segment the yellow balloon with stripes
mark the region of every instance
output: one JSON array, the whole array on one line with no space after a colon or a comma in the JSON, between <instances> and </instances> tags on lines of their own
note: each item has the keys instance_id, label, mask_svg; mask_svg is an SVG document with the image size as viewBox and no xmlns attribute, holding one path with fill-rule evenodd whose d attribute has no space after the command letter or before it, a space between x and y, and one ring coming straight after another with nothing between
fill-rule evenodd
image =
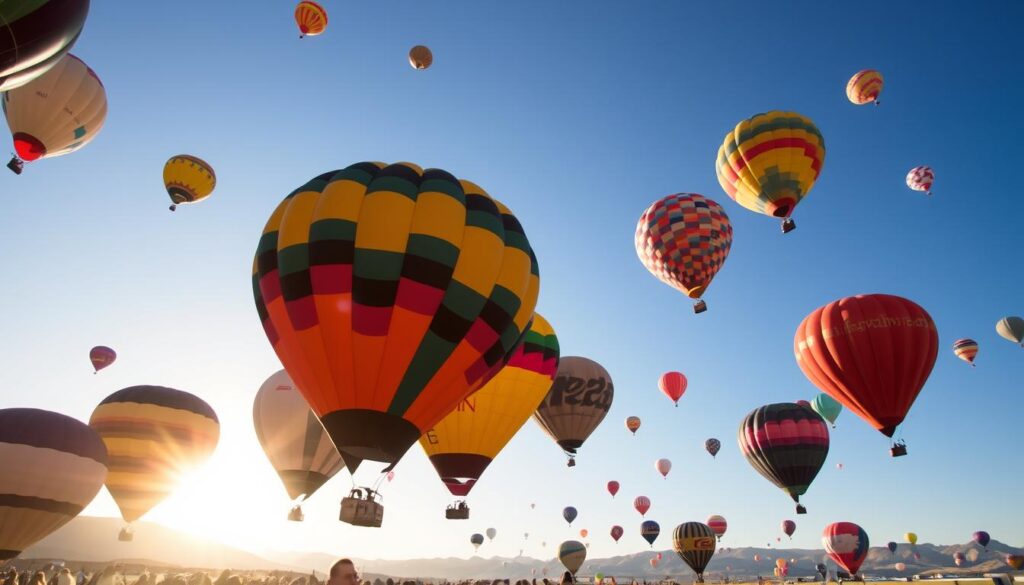
<instances>
[{"instance_id":1,"label":"yellow balloon with stripes","mask_svg":"<svg viewBox=\"0 0 1024 585\"><path fill-rule=\"evenodd\" d=\"M756 115L742 121L726 135L717 157L716 171L720 185L731 198L745 208L763 214L783 219L783 231L788 232L796 226L790 217L796 207L809 193L821 172L825 158L825 143L822 135L811 119L794 112L772 111Z\"/></svg>"},{"instance_id":2,"label":"yellow balloon with stripes","mask_svg":"<svg viewBox=\"0 0 1024 585\"><path fill-rule=\"evenodd\" d=\"M172 201L170 210L174 212L178 204L197 202L211 195L216 186L216 175L211 165L197 157L185 154L172 156L165 164L163 172L163 180L168 194Z\"/></svg>"},{"instance_id":3,"label":"yellow balloon with stripes","mask_svg":"<svg viewBox=\"0 0 1024 585\"><path fill-rule=\"evenodd\" d=\"M866 69L856 73L848 82L846 90L848 99L855 105L862 105L870 103L879 104L878 98L884 84L884 79L880 72L870 69Z\"/></svg>"},{"instance_id":4,"label":"yellow balloon with stripes","mask_svg":"<svg viewBox=\"0 0 1024 585\"><path fill-rule=\"evenodd\" d=\"M187 392L159 386L133 386L115 392L102 401L93 412L89 424L103 440L108 452L108 472L105 485L118 506L126 523L134 522L172 493L180 480L209 457L217 445L220 430L218 418L212 408L203 400Z\"/></svg>"}]
</instances>

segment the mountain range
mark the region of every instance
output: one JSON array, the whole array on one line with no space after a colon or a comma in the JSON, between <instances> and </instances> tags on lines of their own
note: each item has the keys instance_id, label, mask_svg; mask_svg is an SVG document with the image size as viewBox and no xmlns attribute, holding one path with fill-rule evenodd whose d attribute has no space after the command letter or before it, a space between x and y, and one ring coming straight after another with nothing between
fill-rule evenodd
<instances>
[{"instance_id":1,"label":"mountain range","mask_svg":"<svg viewBox=\"0 0 1024 585\"><path fill-rule=\"evenodd\" d=\"M119 519L82 516L77 518L23 553L22 559L82 561L94 563L145 559L152 565L209 569L315 571L322 574L336 558L326 553L290 552L268 552L256 554L211 541L197 539L158 524L142 522L136 524L134 542L119 542L115 536L122 526ZM1021 550L992 539L986 550L973 542L953 545L901 544L894 555L885 547L872 547L861 571L867 575L883 577L906 577L917 574L974 574L1009 571L1004 559L1007 553L1021 554ZM555 577L564 570L556 559L542 560L529 557L474 557L469 559L448 558L394 560L354 559L361 574L442 579ZM777 558L785 558L790 564L789 577L812 577L818 563L824 562L834 571L834 564L821 549L733 548L721 546L705 571L716 577L727 575L732 578L771 576ZM580 571L580 575L603 574L643 578L693 575L671 548L604 558L588 560ZM954 552L963 552L968 559L960 569L952 565ZM651 567L650 561L659 551L663 557L656 568ZM907 567L902 573L894 569L895 563L904 563Z\"/></svg>"}]
</instances>

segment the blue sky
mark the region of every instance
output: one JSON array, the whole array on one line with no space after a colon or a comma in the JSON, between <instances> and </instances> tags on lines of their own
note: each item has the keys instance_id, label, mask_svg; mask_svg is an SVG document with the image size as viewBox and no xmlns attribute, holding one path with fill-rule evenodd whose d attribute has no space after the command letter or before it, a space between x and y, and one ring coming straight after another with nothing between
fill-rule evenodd
<instances>
[{"instance_id":1,"label":"blue sky","mask_svg":"<svg viewBox=\"0 0 1024 585\"><path fill-rule=\"evenodd\" d=\"M1024 545L1024 529L1007 510L1019 493L1022 350L996 336L993 323L1007 314L1023 314L1018 223L1024 216L1013 173L1024 157L1014 120L1024 92L1018 73L1024 50L1014 39L1024 8L1018 3L885 3L848 5L795 2L770 10L756 2L325 2L332 20L324 36L298 40L288 1L239 4L185 1L132 5L95 1L75 52L95 69L106 85L111 113L97 140L71 156L28 165L24 175L0 174L0 238L5 250L0 380L6 406L43 406L87 419L97 401L123 386L151 383L185 389L206 398L222 417L222 443L214 459L148 518L249 548L322 550L363 557L470 556L469 535L494 525L500 533L480 554L553 556L557 542L589 528L592 557L644 550L632 497L647 494L663 533L655 548L668 546L674 525L722 513L731 525L723 546L775 544L781 519L798 521L792 546L819 547L822 527L839 519L860 523L878 545L913 529L923 542L960 543L982 528L1001 541ZM566 470L560 450L529 421L470 496L473 518L463 523L441 519L449 496L416 446L402 462L386 492L385 528L359 530L337 522L337 502L350 480L338 476L309 503L304 525L285 525L287 498L260 450L251 426L251 400L260 383L279 367L253 308L249 277L253 252L266 219L280 198L312 176L362 160L411 161L475 181L518 214L539 257L542 285L538 310L555 326L565 355L583 355L603 363L616 382L615 402L605 423L582 448L577 468ZM809 311L836 298L869 291L904 295L928 309L938 325L941 354L903 429L911 456L891 460L886 439L848 412L840 416L827 463L805 498L810 513L796 518L790 499L751 469L736 449L735 429L746 412L765 403L810 398L817 392L796 367L791 344L796 326ZM769 109L793 109L816 121L828 149L821 178L794 214L799 229L782 237L776 221L745 210L727 198L714 177L714 157L725 133L742 119ZM632 234L642 209L664 194L698 192L723 204L736 230L732 252L706 295L710 311L695 317L688 300L650 275L635 257ZM170 214L160 178L163 161L180 151L200 156L216 166L219 184L213 198ZM855 107L844 98L846 80L868 66L886 75L881 107ZM691 385L677 410L656 389L657 376L669 368L686 372ZM114 367L92 377L86 352L94 344L111 344L121 355ZM904 175L919 163L935 168L932 198L906 189ZM959 337L973 337L982 345L975 370L953 357L949 346ZM415 43L432 47L435 66L422 73L409 68L404 54ZM629 437L621 421L634 413L645 421L637 437ZM117 514L104 492L87 513ZM709 435L723 440L717 461L702 451ZM666 481L653 468L660 456L675 463ZM570 503L581 513L570 529L559 514ZM618 546L606 534L616 522L627 530ZM623 483L614 502L603 489L609 478Z\"/></svg>"}]
</instances>

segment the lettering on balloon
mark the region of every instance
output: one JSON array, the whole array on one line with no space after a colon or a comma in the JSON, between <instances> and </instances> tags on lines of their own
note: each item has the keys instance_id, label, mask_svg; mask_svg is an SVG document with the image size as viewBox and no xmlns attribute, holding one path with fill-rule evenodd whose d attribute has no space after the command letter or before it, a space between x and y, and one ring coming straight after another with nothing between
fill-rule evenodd
<instances>
[{"instance_id":1,"label":"lettering on balloon","mask_svg":"<svg viewBox=\"0 0 1024 585\"><path fill-rule=\"evenodd\" d=\"M433 428L424 433L426 438L428 442L432 445L438 444L438 439Z\"/></svg>"},{"instance_id":2,"label":"lettering on balloon","mask_svg":"<svg viewBox=\"0 0 1024 585\"><path fill-rule=\"evenodd\" d=\"M455 410L459 412L469 411L475 413L476 403L476 396L463 399L463 401L459 403Z\"/></svg>"},{"instance_id":3,"label":"lettering on balloon","mask_svg":"<svg viewBox=\"0 0 1024 585\"><path fill-rule=\"evenodd\" d=\"M708 550L715 550L716 545L716 541L715 537L695 537L684 540L683 550L699 550L703 551Z\"/></svg>"},{"instance_id":4,"label":"lettering on balloon","mask_svg":"<svg viewBox=\"0 0 1024 585\"><path fill-rule=\"evenodd\" d=\"M878 329L901 326L912 328L935 328L934 323L924 317L920 317L916 319L906 318L878 317L880 318L867 319L856 321L844 321L842 326L837 326L826 329L824 329L822 333L825 340L840 335L848 335L852 333L860 333L870 329Z\"/></svg>"},{"instance_id":5,"label":"lettering on balloon","mask_svg":"<svg viewBox=\"0 0 1024 585\"><path fill-rule=\"evenodd\" d=\"M560 407L564 404L570 406L582 406L602 410L606 412L610 409L614 390L612 382L603 377L586 379L578 377L561 375L556 378L548 395L548 407Z\"/></svg>"}]
</instances>

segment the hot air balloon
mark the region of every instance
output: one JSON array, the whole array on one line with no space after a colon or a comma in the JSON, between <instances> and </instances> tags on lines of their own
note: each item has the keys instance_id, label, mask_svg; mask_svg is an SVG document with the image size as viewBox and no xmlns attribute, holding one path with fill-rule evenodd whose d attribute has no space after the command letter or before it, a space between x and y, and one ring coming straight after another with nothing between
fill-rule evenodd
<instances>
[{"instance_id":1,"label":"hot air balloon","mask_svg":"<svg viewBox=\"0 0 1024 585\"><path fill-rule=\"evenodd\" d=\"M646 520L641 525L641 535L653 548L653 542L656 540L660 533L660 527L658 523L652 520Z\"/></svg>"},{"instance_id":2,"label":"hot air balloon","mask_svg":"<svg viewBox=\"0 0 1024 585\"><path fill-rule=\"evenodd\" d=\"M970 548L966 553L966 559L972 563L977 561L981 553L975 548Z\"/></svg>"},{"instance_id":3,"label":"hot air balloon","mask_svg":"<svg viewBox=\"0 0 1024 585\"><path fill-rule=\"evenodd\" d=\"M572 540L562 542L559 546L558 558L566 569L574 576L582 565L586 558L586 548L582 543Z\"/></svg>"},{"instance_id":4,"label":"hot air balloon","mask_svg":"<svg viewBox=\"0 0 1024 585\"><path fill-rule=\"evenodd\" d=\"M0 3L0 92L5 92L23 85L45 73L64 57L79 37L89 10L90 0L45 0L38 2Z\"/></svg>"},{"instance_id":5,"label":"hot air balloon","mask_svg":"<svg viewBox=\"0 0 1024 585\"><path fill-rule=\"evenodd\" d=\"M568 522L570 526L577 516L578 514L577 509L571 506L566 506L563 510L562 514L564 519Z\"/></svg>"},{"instance_id":6,"label":"hot air balloon","mask_svg":"<svg viewBox=\"0 0 1024 585\"><path fill-rule=\"evenodd\" d=\"M1010 316L1002 319L996 324L996 330L999 335L1005 339L1018 344L1024 347L1024 319L1016 316Z\"/></svg>"},{"instance_id":7,"label":"hot air balloon","mask_svg":"<svg viewBox=\"0 0 1024 585\"><path fill-rule=\"evenodd\" d=\"M978 351L978 343L972 339L964 338L956 340L953 344L953 351L956 356L970 364L973 368L975 366L974 361Z\"/></svg>"},{"instance_id":8,"label":"hot air balloon","mask_svg":"<svg viewBox=\"0 0 1024 585\"><path fill-rule=\"evenodd\" d=\"M932 168L927 166L919 166L910 170L906 178L906 182L909 188L915 191L924 191L927 195L931 195L931 188L934 181L934 172Z\"/></svg>"},{"instance_id":9,"label":"hot air balloon","mask_svg":"<svg viewBox=\"0 0 1024 585\"><path fill-rule=\"evenodd\" d=\"M842 470L844 466L842 462L836 464L836 468L839 470Z\"/></svg>"},{"instance_id":10,"label":"hot air balloon","mask_svg":"<svg viewBox=\"0 0 1024 585\"><path fill-rule=\"evenodd\" d=\"M823 393L819 393L812 401L809 406L824 419L831 423L833 428L835 428L835 422L842 410L842 405L837 401L827 394Z\"/></svg>"},{"instance_id":11,"label":"hot air balloon","mask_svg":"<svg viewBox=\"0 0 1024 585\"><path fill-rule=\"evenodd\" d=\"M253 406L253 421L258 440L269 460L281 479L290 499L303 501L313 495L319 488L345 466L322 425L288 375L283 369L267 378L256 394ZM292 520L300 521L302 517L301 509L297 504L288 517Z\"/></svg>"},{"instance_id":12,"label":"hot air balloon","mask_svg":"<svg viewBox=\"0 0 1024 585\"><path fill-rule=\"evenodd\" d=\"M861 105L869 103L880 104L878 97L883 87L883 78L880 72L870 69L858 71L849 81L846 88L846 93L849 100L856 105Z\"/></svg>"},{"instance_id":13,"label":"hot air balloon","mask_svg":"<svg viewBox=\"0 0 1024 585\"><path fill-rule=\"evenodd\" d=\"M715 534L708 526L698 522L687 522L677 526L674 531L673 538L673 547L678 556L697 574L697 583L703 583L703 572L715 553L716 543Z\"/></svg>"},{"instance_id":14,"label":"hot air balloon","mask_svg":"<svg viewBox=\"0 0 1024 585\"><path fill-rule=\"evenodd\" d=\"M200 158L185 154L179 154L171 157L165 164L163 171L163 179L166 190L172 202L168 209L175 212L177 205L197 202L211 195L216 186L216 176L212 166Z\"/></svg>"},{"instance_id":15,"label":"hot air balloon","mask_svg":"<svg viewBox=\"0 0 1024 585\"><path fill-rule=\"evenodd\" d=\"M423 169L410 163L388 164L367 162L323 174L295 190L275 210L265 228L256 253L253 281L257 311L276 354L318 416L350 470L366 459L394 465L420 437L496 374L513 354L534 313L539 286L537 263L521 226L512 213L477 186L438 169Z\"/></svg>"},{"instance_id":16,"label":"hot air balloon","mask_svg":"<svg viewBox=\"0 0 1024 585\"><path fill-rule=\"evenodd\" d=\"M590 532L586 529L581 529L579 533L582 538L586 538L589 533Z\"/></svg>"},{"instance_id":17,"label":"hot air balloon","mask_svg":"<svg viewBox=\"0 0 1024 585\"><path fill-rule=\"evenodd\" d=\"M953 559L955 566L960 567L965 560L965 555L961 552L955 552L953 555Z\"/></svg>"},{"instance_id":18,"label":"hot air balloon","mask_svg":"<svg viewBox=\"0 0 1024 585\"><path fill-rule=\"evenodd\" d=\"M651 501L645 496L637 496L634 501L634 507L643 517L649 509L651 505Z\"/></svg>"},{"instance_id":19,"label":"hot air balloon","mask_svg":"<svg viewBox=\"0 0 1024 585\"><path fill-rule=\"evenodd\" d=\"M621 537L625 533L622 527L617 525L611 526L610 535L617 543Z\"/></svg>"},{"instance_id":20,"label":"hot air balloon","mask_svg":"<svg viewBox=\"0 0 1024 585\"><path fill-rule=\"evenodd\" d=\"M800 399L801 400L796 400L795 403L799 405L804 406L811 408L813 406L810 402L806 400Z\"/></svg>"},{"instance_id":21,"label":"hot air balloon","mask_svg":"<svg viewBox=\"0 0 1024 585\"><path fill-rule=\"evenodd\" d=\"M2 103L17 155L7 165L16 175L21 173L24 163L65 155L82 148L96 137L104 125L107 112L107 100L103 85L93 70L77 57L68 53L47 71L31 81L4 93Z\"/></svg>"},{"instance_id":22,"label":"hot air balloon","mask_svg":"<svg viewBox=\"0 0 1024 585\"><path fill-rule=\"evenodd\" d=\"M754 469L767 479L788 493L797 504L796 510L799 515L807 512L799 502L799 496L804 494L824 463L829 447L828 429L823 419L807 407L791 403L780 403L763 406L749 413L739 427L738 440L741 451Z\"/></svg>"},{"instance_id":23,"label":"hot air balloon","mask_svg":"<svg viewBox=\"0 0 1024 585\"><path fill-rule=\"evenodd\" d=\"M894 555L896 550L898 546L896 542L891 541L887 543L887 547L890 552Z\"/></svg>"},{"instance_id":24,"label":"hot air balloon","mask_svg":"<svg viewBox=\"0 0 1024 585\"><path fill-rule=\"evenodd\" d=\"M660 561L662 560L663 556L663 555L661 552L657 552L659 553L656 553L656 558Z\"/></svg>"},{"instance_id":25,"label":"hot air balloon","mask_svg":"<svg viewBox=\"0 0 1024 585\"><path fill-rule=\"evenodd\" d=\"M558 366L556 378L549 391L534 414L534 418L541 427L567 454L570 468L575 465L574 458L578 450L605 417L612 403L614 391L612 380L607 371L598 363L583 357L570 356L562 358Z\"/></svg>"},{"instance_id":26,"label":"hot air balloon","mask_svg":"<svg viewBox=\"0 0 1024 585\"><path fill-rule=\"evenodd\" d=\"M784 520L781 525L782 530L790 539L795 532L796 528L796 523L791 520Z\"/></svg>"},{"instance_id":27,"label":"hot air balloon","mask_svg":"<svg viewBox=\"0 0 1024 585\"><path fill-rule=\"evenodd\" d=\"M733 233L731 224L723 208L716 202L699 194L680 193L667 196L655 202L643 212L638 222L635 237L635 247L640 260L649 271L660 280L697 301L694 306L694 313L706 311L706 303L700 298L724 263L731 246ZM685 377L677 373L681 378L681 388L679 378L674 379L680 397L685 390Z\"/></svg>"},{"instance_id":28,"label":"hot air balloon","mask_svg":"<svg viewBox=\"0 0 1024 585\"><path fill-rule=\"evenodd\" d=\"M759 554L755 554L754 556L753 554L753 559L755 562L759 562L761 560L761 556Z\"/></svg>"},{"instance_id":29,"label":"hot air balloon","mask_svg":"<svg viewBox=\"0 0 1024 585\"><path fill-rule=\"evenodd\" d=\"M710 438L705 441L705 448L708 453L715 457L720 450L721 444L719 440L715 438Z\"/></svg>"},{"instance_id":30,"label":"hot air balloon","mask_svg":"<svg viewBox=\"0 0 1024 585\"><path fill-rule=\"evenodd\" d=\"M903 562L898 562L894 564L895 571L902 572L906 570L906 566Z\"/></svg>"},{"instance_id":31,"label":"hot air balloon","mask_svg":"<svg viewBox=\"0 0 1024 585\"><path fill-rule=\"evenodd\" d=\"M779 558L777 559L776 560L776 567L780 569L784 569L783 568L788 566L788 562L783 558Z\"/></svg>"},{"instance_id":32,"label":"hot air balloon","mask_svg":"<svg viewBox=\"0 0 1024 585\"><path fill-rule=\"evenodd\" d=\"M103 400L92 413L89 424L103 440L110 456L106 486L119 508L125 522L131 524L168 496L190 469L202 464L212 453L219 439L220 427L217 415L205 401L187 392L159 386L133 386L115 392Z\"/></svg>"},{"instance_id":33,"label":"hot air balloon","mask_svg":"<svg viewBox=\"0 0 1024 585\"><path fill-rule=\"evenodd\" d=\"M626 428L634 435L641 425L641 418L634 416L629 416L625 421Z\"/></svg>"},{"instance_id":34,"label":"hot air balloon","mask_svg":"<svg viewBox=\"0 0 1024 585\"><path fill-rule=\"evenodd\" d=\"M984 531L977 531L973 533L972 538L975 542L987 550L987 546L991 539L990 535Z\"/></svg>"},{"instance_id":35,"label":"hot air balloon","mask_svg":"<svg viewBox=\"0 0 1024 585\"><path fill-rule=\"evenodd\" d=\"M905 540L913 546L918 540L918 534L911 532L909 532L904 535Z\"/></svg>"},{"instance_id":36,"label":"hot air balloon","mask_svg":"<svg viewBox=\"0 0 1024 585\"><path fill-rule=\"evenodd\" d=\"M672 400L677 408L678 406L678 400L682 397L686 390L688 382L684 374L677 372L667 372L660 377L659 382L659 387L662 393Z\"/></svg>"},{"instance_id":37,"label":"hot air balloon","mask_svg":"<svg viewBox=\"0 0 1024 585\"><path fill-rule=\"evenodd\" d=\"M1012 568L1016 570L1020 570L1024 565L1024 555L1016 554L1008 554L1006 557L1006 563Z\"/></svg>"},{"instance_id":38,"label":"hot air balloon","mask_svg":"<svg viewBox=\"0 0 1024 585\"><path fill-rule=\"evenodd\" d=\"M0 494L0 562L17 557L22 551L56 530L74 518L90 503L101 488L107 475L108 454L103 442L95 432L82 422L62 414L31 408L7 408L0 411Z\"/></svg>"},{"instance_id":39,"label":"hot air balloon","mask_svg":"<svg viewBox=\"0 0 1024 585\"><path fill-rule=\"evenodd\" d=\"M328 16L326 10L319 4L310 0L303 0L296 5L294 16L296 24L300 31L300 38L307 36L315 36L324 32L328 23Z\"/></svg>"},{"instance_id":40,"label":"hot air balloon","mask_svg":"<svg viewBox=\"0 0 1024 585\"><path fill-rule=\"evenodd\" d=\"M416 45L410 49L408 56L410 65L415 69L420 70L424 70L430 67L433 61L432 51L428 47L421 45Z\"/></svg>"},{"instance_id":41,"label":"hot air balloon","mask_svg":"<svg viewBox=\"0 0 1024 585\"><path fill-rule=\"evenodd\" d=\"M613 480L607 483L607 489L610 494L614 497L618 492L620 488L619 482Z\"/></svg>"},{"instance_id":42,"label":"hot air balloon","mask_svg":"<svg viewBox=\"0 0 1024 585\"><path fill-rule=\"evenodd\" d=\"M670 460L664 458L658 459L655 463L655 468L663 477L667 479L667 474L670 472L672 465Z\"/></svg>"},{"instance_id":43,"label":"hot air balloon","mask_svg":"<svg viewBox=\"0 0 1024 585\"><path fill-rule=\"evenodd\" d=\"M652 568L656 568L658 565L660 561L657 557L652 557L654 558L649 559L649 563Z\"/></svg>"},{"instance_id":44,"label":"hot air balloon","mask_svg":"<svg viewBox=\"0 0 1024 585\"><path fill-rule=\"evenodd\" d=\"M558 365L559 349L557 338L551 325L539 314L535 314L522 343L515 351L505 367L481 389L459 403L457 407L418 440L444 483L453 496L467 496L484 471L528 420L550 388Z\"/></svg>"},{"instance_id":45,"label":"hot air balloon","mask_svg":"<svg viewBox=\"0 0 1024 585\"><path fill-rule=\"evenodd\" d=\"M925 310L910 300L891 295L870 294L844 298L817 309L805 318L795 332L794 347L797 362L803 372L814 384L888 437L892 437L927 380L937 356L938 337L934 322ZM905 445L900 441L890 450L893 456L906 455Z\"/></svg>"},{"instance_id":46,"label":"hot air balloon","mask_svg":"<svg viewBox=\"0 0 1024 585\"><path fill-rule=\"evenodd\" d=\"M535 503L531 503L530 506L531 510L534 509L535 509Z\"/></svg>"},{"instance_id":47,"label":"hot air balloon","mask_svg":"<svg viewBox=\"0 0 1024 585\"><path fill-rule=\"evenodd\" d=\"M477 533L471 534L470 541L473 546L475 550L478 550L479 546L483 544L484 540L484 535Z\"/></svg>"},{"instance_id":48,"label":"hot air balloon","mask_svg":"<svg viewBox=\"0 0 1024 585\"><path fill-rule=\"evenodd\" d=\"M823 543L826 551L831 559L852 575L856 573L867 556L869 548L869 539L867 534L859 525L848 522L839 522L828 525L823 532Z\"/></svg>"},{"instance_id":49,"label":"hot air balloon","mask_svg":"<svg viewBox=\"0 0 1024 585\"><path fill-rule=\"evenodd\" d=\"M90 350L89 357L94 369L94 374L103 369L111 365L116 359L116 352L111 348L104 346L95 346Z\"/></svg>"},{"instance_id":50,"label":"hot air balloon","mask_svg":"<svg viewBox=\"0 0 1024 585\"><path fill-rule=\"evenodd\" d=\"M493 541L497 533L495 528L489 528L485 531L486 537L487 535L488 540Z\"/></svg>"},{"instance_id":51,"label":"hot air balloon","mask_svg":"<svg viewBox=\"0 0 1024 585\"><path fill-rule=\"evenodd\" d=\"M796 228L791 216L796 206L810 191L821 172L825 157L825 144L822 135L811 120L795 112L772 111L756 115L739 123L726 137L718 152L716 168L719 183L728 195L743 207L756 212L783 219L782 228L784 233Z\"/></svg>"},{"instance_id":52,"label":"hot air balloon","mask_svg":"<svg viewBox=\"0 0 1024 585\"><path fill-rule=\"evenodd\" d=\"M706 520L706 525L709 526L716 535L719 541L725 535L728 526L725 518L720 515L712 515Z\"/></svg>"}]
</instances>

